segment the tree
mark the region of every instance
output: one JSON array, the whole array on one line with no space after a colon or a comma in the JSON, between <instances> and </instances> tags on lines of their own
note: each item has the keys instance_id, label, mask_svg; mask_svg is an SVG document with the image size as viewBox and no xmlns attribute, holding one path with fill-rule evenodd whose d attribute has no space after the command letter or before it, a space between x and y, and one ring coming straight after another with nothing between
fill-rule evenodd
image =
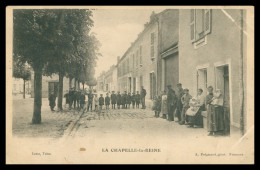
<instances>
[{"instance_id":1,"label":"tree","mask_svg":"<svg viewBox=\"0 0 260 170\"><path fill-rule=\"evenodd\" d=\"M20 62L16 60L13 63L13 77L18 78L24 79L22 80L24 81L23 88L23 97L25 100L25 85L26 81L30 80L31 74L30 68L24 63Z\"/></svg>"}]
</instances>

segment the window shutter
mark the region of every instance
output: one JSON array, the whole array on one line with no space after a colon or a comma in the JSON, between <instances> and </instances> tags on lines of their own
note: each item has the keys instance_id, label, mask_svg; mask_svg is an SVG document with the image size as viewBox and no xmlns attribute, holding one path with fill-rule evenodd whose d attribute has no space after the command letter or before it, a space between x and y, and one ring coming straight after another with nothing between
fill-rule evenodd
<instances>
[{"instance_id":1,"label":"window shutter","mask_svg":"<svg viewBox=\"0 0 260 170\"><path fill-rule=\"evenodd\" d=\"M140 52L140 65L142 65L142 46L141 45L139 50Z\"/></svg>"},{"instance_id":2,"label":"window shutter","mask_svg":"<svg viewBox=\"0 0 260 170\"><path fill-rule=\"evenodd\" d=\"M204 19L204 29L205 35L210 33L211 31L211 10L209 9L205 9L204 12L204 16L205 14Z\"/></svg>"},{"instance_id":3,"label":"window shutter","mask_svg":"<svg viewBox=\"0 0 260 170\"><path fill-rule=\"evenodd\" d=\"M191 42L194 42L195 40L195 24L196 10L195 9L191 9L190 12L191 16L190 14L190 34Z\"/></svg>"}]
</instances>

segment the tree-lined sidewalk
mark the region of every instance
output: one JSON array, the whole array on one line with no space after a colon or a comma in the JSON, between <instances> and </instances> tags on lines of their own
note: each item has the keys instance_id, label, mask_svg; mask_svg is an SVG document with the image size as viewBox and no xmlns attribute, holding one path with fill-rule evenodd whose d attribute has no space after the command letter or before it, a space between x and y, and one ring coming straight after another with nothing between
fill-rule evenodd
<instances>
[{"instance_id":1,"label":"tree-lined sidewalk","mask_svg":"<svg viewBox=\"0 0 260 170\"><path fill-rule=\"evenodd\" d=\"M75 79L75 83L80 82L88 84L93 84L94 78L94 68L98 57L102 55L98 53L100 45L94 34L90 34L90 30L94 23L91 18L92 14L91 10L79 9L16 9L13 11L14 27L14 33L13 60L19 63L30 65L34 72L34 100L32 124L40 124L42 119L41 115L42 99L42 75L46 75L59 74L59 79L58 108L62 111L63 85L63 78L64 76Z\"/></svg>"}]
</instances>

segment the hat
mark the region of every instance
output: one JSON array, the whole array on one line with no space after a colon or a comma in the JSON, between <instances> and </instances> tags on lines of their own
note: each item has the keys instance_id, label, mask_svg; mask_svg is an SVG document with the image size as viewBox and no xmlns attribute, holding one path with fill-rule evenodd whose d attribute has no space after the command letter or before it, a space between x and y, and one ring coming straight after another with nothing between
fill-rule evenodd
<instances>
[{"instance_id":1,"label":"hat","mask_svg":"<svg viewBox=\"0 0 260 170\"><path fill-rule=\"evenodd\" d=\"M184 91L189 91L189 89L185 88Z\"/></svg>"},{"instance_id":2,"label":"hat","mask_svg":"<svg viewBox=\"0 0 260 170\"><path fill-rule=\"evenodd\" d=\"M177 83L178 87L179 86L183 85L181 83Z\"/></svg>"}]
</instances>

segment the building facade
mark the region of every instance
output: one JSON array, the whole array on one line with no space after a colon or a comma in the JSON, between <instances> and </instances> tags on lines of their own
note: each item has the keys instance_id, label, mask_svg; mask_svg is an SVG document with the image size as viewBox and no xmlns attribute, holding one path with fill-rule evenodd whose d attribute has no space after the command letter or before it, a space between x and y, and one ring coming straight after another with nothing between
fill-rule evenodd
<instances>
[{"instance_id":1,"label":"building facade","mask_svg":"<svg viewBox=\"0 0 260 170\"><path fill-rule=\"evenodd\" d=\"M57 96L58 96L58 92L59 76L56 74L51 75L53 76L42 76L42 96L43 98L47 98L49 95L49 93L53 91L56 95ZM65 77L63 79L63 94L70 90L69 89L70 83L69 78ZM34 97L34 73L32 70L31 83L31 97Z\"/></svg>"},{"instance_id":2,"label":"building facade","mask_svg":"<svg viewBox=\"0 0 260 170\"><path fill-rule=\"evenodd\" d=\"M155 95L157 95L160 90L161 92L162 78L162 74L166 72L162 72L161 59L161 52L169 48L171 48L172 44L175 45L175 42L178 41L178 10L173 9L169 9L157 14L153 13L150 17L150 22L145 24L145 28L138 36L136 40L129 48L125 53L118 63L118 87L121 92L125 91L130 92L140 91L143 85L147 92L146 99L153 99ZM173 74L178 76L177 72Z\"/></svg>"},{"instance_id":3,"label":"building facade","mask_svg":"<svg viewBox=\"0 0 260 170\"><path fill-rule=\"evenodd\" d=\"M97 90L101 92L109 92L114 91L116 92L118 90L117 83L118 85L117 80L117 73L118 75L117 70L118 72L117 67L117 65L112 65L109 70L105 72L105 71L102 72L97 79Z\"/></svg>"},{"instance_id":4,"label":"building facade","mask_svg":"<svg viewBox=\"0 0 260 170\"><path fill-rule=\"evenodd\" d=\"M202 88L206 96L208 86L213 86L214 90L219 88L223 92L224 98L224 107L226 119L230 119L230 124L231 130L240 127L240 106L241 106L239 93L240 89L240 74L243 73L243 79L246 83L246 46L247 38L243 32L246 28L245 23L246 15L246 11L233 9L228 10L214 9L184 9L179 11L179 42L178 46L179 56L179 80L183 85L184 88L188 88L193 97L195 96L198 88ZM242 73L240 68L241 60L240 60L242 54L244 66ZM246 95L244 95L244 113L246 113ZM243 92L246 94L246 84L244 84Z\"/></svg>"}]
</instances>

